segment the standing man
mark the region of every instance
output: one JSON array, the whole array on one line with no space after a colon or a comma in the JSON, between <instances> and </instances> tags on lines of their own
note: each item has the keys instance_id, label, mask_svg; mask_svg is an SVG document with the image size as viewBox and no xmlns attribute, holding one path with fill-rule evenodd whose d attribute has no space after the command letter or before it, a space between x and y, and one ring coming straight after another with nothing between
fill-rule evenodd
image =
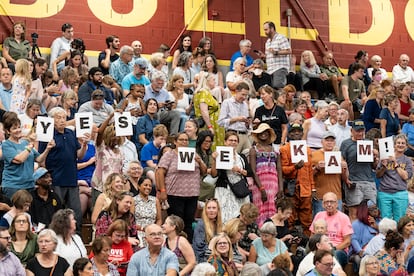
<instances>
[{"instance_id":1,"label":"standing man","mask_svg":"<svg viewBox=\"0 0 414 276\"><path fill-rule=\"evenodd\" d=\"M116 61L119 57L117 53L118 50L120 45L120 41L117 35L111 35L106 38L106 42L107 48L99 54L98 59L98 63L99 67L104 75L110 74L109 73L109 69L112 62Z\"/></svg>"},{"instance_id":2,"label":"standing man","mask_svg":"<svg viewBox=\"0 0 414 276\"><path fill-rule=\"evenodd\" d=\"M73 39L74 33L74 31L73 26L69 23L64 23L61 28L62 32L62 37L56 38L53 42L51 46L50 63L50 64L49 68L53 68L52 65L54 61L55 60L61 55L65 52L70 51L71 49L71 43ZM58 74L65 66L65 61L61 61L61 62L57 64L57 68Z\"/></svg>"},{"instance_id":3,"label":"standing man","mask_svg":"<svg viewBox=\"0 0 414 276\"><path fill-rule=\"evenodd\" d=\"M26 273L20 261L10 250L12 239L9 232L7 228L3 227L0 227L0 275L5 276L25 276Z\"/></svg>"},{"instance_id":4,"label":"standing man","mask_svg":"<svg viewBox=\"0 0 414 276\"><path fill-rule=\"evenodd\" d=\"M62 200L66 207L71 209L75 212L75 216L78 232L81 229L82 215L79 194L79 189L77 181L77 159L82 159L87 149L87 143L91 134L87 134L82 138L77 139L74 131L66 128L66 117L67 115L64 109L60 107L55 107L49 111L48 115L54 119L54 133L53 138L56 144L55 147L50 150L45 162L47 170L52 172L52 183L54 190ZM46 150L47 142L39 142L39 152L42 152Z\"/></svg>"},{"instance_id":5,"label":"standing man","mask_svg":"<svg viewBox=\"0 0 414 276\"><path fill-rule=\"evenodd\" d=\"M264 31L268 39L265 44L265 54L261 53L261 57L266 59L267 67L267 71L272 77L272 86L275 88L282 88L286 85L287 81L286 77L289 71L290 65L290 59L291 49L290 44L288 40L285 36L281 34L276 32L275 23L268 21L264 23Z\"/></svg>"},{"instance_id":6,"label":"standing man","mask_svg":"<svg viewBox=\"0 0 414 276\"><path fill-rule=\"evenodd\" d=\"M1 103L0 108L9 111L11 101L12 89L12 78L13 74L11 70L12 69L5 67L7 68L2 68L0 72L0 99Z\"/></svg>"},{"instance_id":7,"label":"standing man","mask_svg":"<svg viewBox=\"0 0 414 276\"><path fill-rule=\"evenodd\" d=\"M120 52L120 57L110 65L109 73L120 86L124 77L133 71L133 67L132 58L134 53L132 47L128 46L129 45L125 45L121 47Z\"/></svg>"},{"instance_id":8,"label":"standing man","mask_svg":"<svg viewBox=\"0 0 414 276\"><path fill-rule=\"evenodd\" d=\"M148 246L137 252L131 257L128 267L127 276L138 276L159 275L174 276L178 275L179 267L177 256L163 245L164 242L162 229L159 225L151 224L145 227L145 239L148 245Z\"/></svg>"},{"instance_id":9,"label":"standing man","mask_svg":"<svg viewBox=\"0 0 414 276\"><path fill-rule=\"evenodd\" d=\"M104 95L105 100L108 104L112 104L114 100L113 95L111 90L107 88L102 84L103 74L102 70L98 67L93 67L88 71L88 76L89 80L83 83L79 89L78 94L78 105L79 107L84 103L91 100L92 92L98 89L104 92L105 97Z\"/></svg>"},{"instance_id":10,"label":"standing man","mask_svg":"<svg viewBox=\"0 0 414 276\"><path fill-rule=\"evenodd\" d=\"M344 189L345 193L345 201L349 209L349 218L353 221L357 219L357 208L363 200L371 200L376 204L377 195L377 191L372 172L377 166L379 158L378 157L378 151L372 148L374 156L374 162L357 162L357 140L365 140L365 126L363 120L355 120L352 125L351 134L352 137L342 142L340 149L342 155L348 166L349 175L345 181Z\"/></svg>"},{"instance_id":11,"label":"standing man","mask_svg":"<svg viewBox=\"0 0 414 276\"><path fill-rule=\"evenodd\" d=\"M324 194L328 192L333 192L337 196L338 200L338 206L339 210L342 210L342 193L341 189L342 179L346 180L347 166L346 161L339 160L342 170L342 174L325 174L325 158L324 153L333 151L335 146L335 140L336 138L333 132L328 131L324 133L322 140L322 148L313 152L312 153L312 164L314 172L315 191L313 191L312 201L313 211L313 216L315 216L318 212L323 211L323 207L322 200Z\"/></svg>"},{"instance_id":12,"label":"standing man","mask_svg":"<svg viewBox=\"0 0 414 276\"><path fill-rule=\"evenodd\" d=\"M351 239L353 232L352 224L348 216L337 209L338 207L338 200L335 194L331 192L327 192L323 197L323 206L326 211L319 212L314 218L310 229L312 233L315 233L314 225L316 221L321 220L325 220L328 226L327 230L327 234L335 250L335 254L336 258L343 268L348 262L347 249L351 244Z\"/></svg>"},{"instance_id":13,"label":"standing man","mask_svg":"<svg viewBox=\"0 0 414 276\"><path fill-rule=\"evenodd\" d=\"M299 221L303 229L305 235L310 236L309 228L312 221L312 192L315 191L315 185L313 177L313 172L311 160L311 151L309 147L302 149L307 152L308 162L302 160L297 163L292 163L292 159L290 145L290 141L284 145L280 147L280 151L282 170L284 179L296 179L296 186L292 200L294 204L292 215L289 219L289 224L292 228L299 219ZM289 141L301 140L303 135L303 127L299 124L291 124L289 131Z\"/></svg>"},{"instance_id":14,"label":"standing man","mask_svg":"<svg viewBox=\"0 0 414 276\"><path fill-rule=\"evenodd\" d=\"M234 96L223 101L221 108L219 118L217 123L227 131L233 131L237 133L239 137L239 142L238 146L236 150L240 153L246 150L250 150L251 144L249 140L248 133L248 127L251 122L251 118L249 118L249 109L246 100L248 96L249 90L249 86L244 82L240 82L236 87L236 92Z\"/></svg>"},{"instance_id":15,"label":"standing man","mask_svg":"<svg viewBox=\"0 0 414 276\"><path fill-rule=\"evenodd\" d=\"M365 86L362 80L364 76L364 70L365 70L364 66L359 63L355 63L350 67L353 69L353 73L349 76L344 77L341 83L341 89L340 94L338 98L339 102L341 102L340 106L348 111L349 116L350 120L354 120L354 112L359 112L360 101L366 97Z\"/></svg>"},{"instance_id":16,"label":"standing man","mask_svg":"<svg viewBox=\"0 0 414 276\"><path fill-rule=\"evenodd\" d=\"M414 73L413 69L407 64L411 61L410 60L409 56L406 54L401 54L400 58L399 59L399 63L393 67L392 74L393 81L395 81L399 83L413 82L414 80Z\"/></svg>"},{"instance_id":17,"label":"standing man","mask_svg":"<svg viewBox=\"0 0 414 276\"><path fill-rule=\"evenodd\" d=\"M161 123L166 125L169 124L170 126L169 132L172 136L179 132L179 127L181 115L179 111L171 108L175 103L171 101L170 95L167 90L163 88L166 80L165 75L159 71L155 71L152 76L151 84L145 87L145 93L144 100L145 102L149 99L153 98L157 100L158 104L158 116Z\"/></svg>"}]
</instances>

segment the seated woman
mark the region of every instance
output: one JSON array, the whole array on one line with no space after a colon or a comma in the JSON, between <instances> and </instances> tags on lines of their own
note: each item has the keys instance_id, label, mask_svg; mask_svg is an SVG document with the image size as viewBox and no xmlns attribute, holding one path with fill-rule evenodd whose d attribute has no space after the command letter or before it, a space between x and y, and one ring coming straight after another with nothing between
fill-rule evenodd
<instances>
[{"instance_id":1,"label":"seated woman","mask_svg":"<svg viewBox=\"0 0 414 276\"><path fill-rule=\"evenodd\" d=\"M108 260L109 262L117 267L118 271L121 276L125 276L126 274L128 264L130 259L134 253L131 245L128 241L127 236L128 238L128 227L125 221L118 219L113 222L109 228L107 233L107 237L110 237L112 241L111 252L109 255ZM94 252L91 252L89 256L90 258L94 258Z\"/></svg>"},{"instance_id":2,"label":"seated woman","mask_svg":"<svg viewBox=\"0 0 414 276\"><path fill-rule=\"evenodd\" d=\"M386 235L385 243L383 248L375 254L375 256L379 262L381 273L388 275L393 275L392 273L400 272L402 273L406 272L405 265L403 245L404 247L404 239L397 231L389 230Z\"/></svg>"},{"instance_id":3,"label":"seated woman","mask_svg":"<svg viewBox=\"0 0 414 276\"><path fill-rule=\"evenodd\" d=\"M247 227L238 243L239 249L244 256L248 257L252 241L259 237L259 230L256 221L258 217L259 213L257 206L250 202L242 205L240 209L240 217L241 222Z\"/></svg>"},{"instance_id":4,"label":"seated woman","mask_svg":"<svg viewBox=\"0 0 414 276\"><path fill-rule=\"evenodd\" d=\"M271 222L266 222L260 229L260 238L255 239L252 244L249 255L248 261L252 262L256 262L265 271L270 272L271 264L273 258L280 254L284 254L290 259L289 253L287 248L285 244L281 240L276 238L277 233L273 223ZM293 265L291 262L290 268L292 271Z\"/></svg>"},{"instance_id":5,"label":"seated woman","mask_svg":"<svg viewBox=\"0 0 414 276\"><path fill-rule=\"evenodd\" d=\"M78 258L73 265L73 270L72 268L73 276L89 276L93 275L92 264L88 258Z\"/></svg>"},{"instance_id":6,"label":"seated woman","mask_svg":"<svg viewBox=\"0 0 414 276\"><path fill-rule=\"evenodd\" d=\"M212 198L206 200L202 213L201 218L196 225L194 230L194 234L192 244L196 257L198 263L205 262L208 256L206 251L208 250L208 245L212 238L219 233L222 232L223 225L221 215L221 209L217 199Z\"/></svg>"},{"instance_id":7,"label":"seated woman","mask_svg":"<svg viewBox=\"0 0 414 276\"><path fill-rule=\"evenodd\" d=\"M113 221L117 219L122 219L127 223L128 227L128 235L129 233L128 241L134 246L138 245L139 241L136 239L137 235L137 231L134 214L130 210L133 203L133 199L131 194L127 191L120 192L116 192L112 201L110 205L102 211L100 213L97 219L95 224L96 228L95 236L100 236L105 235Z\"/></svg>"},{"instance_id":8,"label":"seated woman","mask_svg":"<svg viewBox=\"0 0 414 276\"><path fill-rule=\"evenodd\" d=\"M319 67L316 62L315 58L312 52L308 50L302 52L301 56L300 65L300 71L302 75L302 81L304 90L312 90L317 91L318 95L318 99L324 99L327 94L327 84L328 76L324 73L322 73Z\"/></svg>"},{"instance_id":9,"label":"seated woman","mask_svg":"<svg viewBox=\"0 0 414 276\"><path fill-rule=\"evenodd\" d=\"M57 235L57 246L54 251L60 256L66 259L70 266L72 266L75 260L78 258L87 256L87 252L83 242L80 236L76 234L76 221L74 217L74 212L70 209L61 209L54 214L50 225L50 229L54 230Z\"/></svg>"},{"instance_id":10,"label":"seated woman","mask_svg":"<svg viewBox=\"0 0 414 276\"><path fill-rule=\"evenodd\" d=\"M12 237L12 241L10 249L19 259L24 266L26 266L28 260L32 259L39 250L37 242L37 235L32 232L30 226L30 218L27 213L21 213L15 216L9 229L10 235Z\"/></svg>"},{"instance_id":11,"label":"seated woman","mask_svg":"<svg viewBox=\"0 0 414 276\"><path fill-rule=\"evenodd\" d=\"M242 236L246 230L246 226L239 218L235 218L230 220L224 225L223 232L226 233L229 238L231 242L231 247L233 251L233 260L235 264L238 271L242 271L243 265L246 260L246 256L241 253L238 246L238 243L242 237Z\"/></svg>"},{"instance_id":12,"label":"seated woman","mask_svg":"<svg viewBox=\"0 0 414 276\"><path fill-rule=\"evenodd\" d=\"M380 273L380 269L379 262L375 256L369 255L367 255L363 257L360 264L359 272L359 276L376 276L381 275Z\"/></svg>"},{"instance_id":13,"label":"seated woman","mask_svg":"<svg viewBox=\"0 0 414 276\"><path fill-rule=\"evenodd\" d=\"M188 119L193 106L190 104L189 95L184 92L184 79L182 75L176 74L170 78L166 88L169 93L171 101L175 102L172 107L181 113L180 127L179 130L180 132L184 131L184 124Z\"/></svg>"},{"instance_id":14,"label":"seated woman","mask_svg":"<svg viewBox=\"0 0 414 276\"><path fill-rule=\"evenodd\" d=\"M105 236L101 237L96 237L92 244L92 252L94 256L90 259L92 264L93 275L117 276L120 275L115 265L109 262L109 254L112 244L112 240L108 237Z\"/></svg>"},{"instance_id":15,"label":"seated woman","mask_svg":"<svg viewBox=\"0 0 414 276\"><path fill-rule=\"evenodd\" d=\"M230 239L225 233L221 233L214 237L211 241L209 246L213 252L207 261L207 262L211 264L215 267L217 275L221 276L230 275L238 275L238 270L234 262L233 256L233 252Z\"/></svg>"},{"instance_id":16,"label":"seated woman","mask_svg":"<svg viewBox=\"0 0 414 276\"><path fill-rule=\"evenodd\" d=\"M111 173L106 179L103 188L103 193L98 196L95 203L91 217L91 222L96 223L98 216L104 209L108 208L112 201L115 193L120 192L125 190L125 187L122 175L118 173Z\"/></svg>"},{"instance_id":17,"label":"seated woman","mask_svg":"<svg viewBox=\"0 0 414 276\"><path fill-rule=\"evenodd\" d=\"M39 253L35 257L28 261L26 268L26 276L51 275L55 276L60 275L67 276L71 276L72 272L68 263L64 258L54 253L58 240L56 233L50 229L43 229L38 235L38 239L37 241L39 249Z\"/></svg>"},{"instance_id":18,"label":"seated woman","mask_svg":"<svg viewBox=\"0 0 414 276\"><path fill-rule=\"evenodd\" d=\"M32 196L28 191L24 190L19 190L11 197L11 201L13 205L9 211L3 215L3 216L0 220L0 226L9 227L11 226L13 220L16 215L24 213L27 214L28 211L33 200ZM30 229L32 225L31 221L30 216L29 214Z\"/></svg>"},{"instance_id":19,"label":"seated woman","mask_svg":"<svg viewBox=\"0 0 414 276\"><path fill-rule=\"evenodd\" d=\"M136 227L138 232L138 237L140 240L140 246L143 247L145 246L145 235L144 230L146 226L156 223L156 224L161 225L162 223L161 212L161 208L160 201L154 196L150 195L152 188L152 183L150 179L145 176L143 176L138 180L139 192L134 198L135 211L134 214L136 223Z\"/></svg>"},{"instance_id":20,"label":"seated woman","mask_svg":"<svg viewBox=\"0 0 414 276\"><path fill-rule=\"evenodd\" d=\"M180 275L189 275L193 269L196 264L196 260L194 252L190 244L186 238L185 232L183 232L184 228L184 224L183 220L179 217L175 215L171 215L166 218L165 222L162 226L163 230L163 233L167 236L165 242L164 246L166 247L175 253L179 261Z\"/></svg>"}]
</instances>

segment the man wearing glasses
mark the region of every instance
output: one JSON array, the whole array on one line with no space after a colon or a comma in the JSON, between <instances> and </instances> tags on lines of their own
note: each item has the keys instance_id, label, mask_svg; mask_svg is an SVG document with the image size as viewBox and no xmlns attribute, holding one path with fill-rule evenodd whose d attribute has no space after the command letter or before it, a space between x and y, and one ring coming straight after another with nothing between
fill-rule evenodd
<instances>
[{"instance_id":1,"label":"man wearing glasses","mask_svg":"<svg viewBox=\"0 0 414 276\"><path fill-rule=\"evenodd\" d=\"M310 227L310 230L314 235L315 231L314 226L314 222L322 219L326 221L328 226L327 230L327 234L335 249L335 254L336 258L343 268L348 263L347 250L351 243L351 238L353 233L353 229L350 220L348 216L342 212L338 210L338 200L336 194L331 192L327 192L323 197L322 205L325 210L316 214Z\"/></svg>"},{"instance_id":2,"label":"man wearing glasses","mask_svg":"<svg viewBox=\"0 0 414 276\"><path fill-rule=\"evenodd\" d=\"M145 227L145 236L148 246L137 252L133 255L128 265L127 276L134 276L163 275L170 276L177 275L179 271L179 265L177 257L172 251L163 246L164 239L163 237L162 228L158 225L152 224Z\"/></svg>"},{"instance_id":3,"label":"man wearing glasses","mask_svg":"<svg viewBox=\"0 0 414 276\"><path fill-rule=\"evenodd\" d=\"M317 250L315 253L314 258L314 262L315 268L311 271L304 275L306 276L330 276L335 274L332 274L332 273L334 265L333 256L332 252L327 250Z\"/></svg>"},{"instance_id":4,"label":"man wearing glasses","mask_svg":"<svg viewBox=\"0 0 414 276\"><path fill-rule=\"evenodd\" d=\"M0 275L5 276L25 276L26 274L24 269L19 259L10 251L10 247L12 240L7 228L4 227L0 227Z\"/></svg>"}]
</instances>

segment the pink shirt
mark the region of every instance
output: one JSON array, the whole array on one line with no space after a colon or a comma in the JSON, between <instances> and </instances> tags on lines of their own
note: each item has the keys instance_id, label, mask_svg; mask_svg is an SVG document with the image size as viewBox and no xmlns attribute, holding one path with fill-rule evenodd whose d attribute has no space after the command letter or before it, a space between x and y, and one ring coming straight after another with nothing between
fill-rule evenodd
<instances>
[{"instance_id":1,"label":"pink shirt","mask_svg":"<svg viewBox=\"0 0 414 276\"><path fill-rule=\"evenodd\" d=\"M337 213L329 217L326 211L322 211L315 216L311 226L310 225L310 230L313 234L314 232L313 222L318 221L316 220L322 219L326 221L328 226L327 233L331 242L335 246L343 242L345 236L353 234L353 230L352 225L348 216L340 211L337 211Z\"/></svg>"}]
</instances>

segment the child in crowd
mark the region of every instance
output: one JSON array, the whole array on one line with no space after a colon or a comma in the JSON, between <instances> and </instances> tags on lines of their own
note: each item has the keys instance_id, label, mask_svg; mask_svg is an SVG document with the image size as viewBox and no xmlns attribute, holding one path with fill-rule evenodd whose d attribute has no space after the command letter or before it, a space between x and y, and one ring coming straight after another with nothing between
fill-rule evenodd
<instances>
[{"instance_id":1,"label":"child in crowd","mask_svg":"<svg viewBox=\"0 0 414 276\"><path fill-rule=\"evenodd\" d=\"M323 219L319 219L314 222L314 226L315 234L318 234L327 235L327 222Z\"/></svg>"}]
</instances>

